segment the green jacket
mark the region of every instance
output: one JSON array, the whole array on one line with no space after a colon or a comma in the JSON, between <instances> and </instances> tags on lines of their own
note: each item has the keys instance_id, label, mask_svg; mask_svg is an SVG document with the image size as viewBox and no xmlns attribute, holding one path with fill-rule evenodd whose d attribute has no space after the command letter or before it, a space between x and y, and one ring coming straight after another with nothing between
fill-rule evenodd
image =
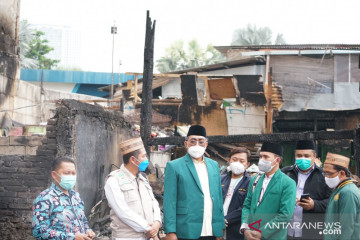
<instances>
[{"instance_id":1,"label":"green jacket","mask_svg":"<svg viewBox=\"0 0 360 240\"><path fill-rule=\"evenodd\" d=\"M287 239L287 225L290 221L295 208L296 198L296 183L279 169L273 176L268 185L262 199L261 203L257 206L265 174L261 176L253 192L252 191L253 183L256 177L253 177L249 185L248 193L243 207L242 218L243 223L251 224L260 220L259 224L258 222L251 226L260 230L262 234L262 239Z\"/></svg>"},{"instance_id":2,"label":"green jacket","mask_svg":"<svg viewBox=\"0 0 360 240\"><path fill-rule=\"evenodd\" d=\"M327 240L331 239L358 240L360 239L360 198L359 189L351 181L347 180L340 184L334 191L330 197L327 208L326 213L324 230L323 231L324 239Z\"/></svg>"},{"instance_id":3,"label":"green jacket","mask_svg":"<svg viewBox=\"0 0 360 240\"><path fill-rule=\"evenodd\" d=\"M165 233L175 232L178 238L191 239L198 239L201 233L203 221L204 198L200 183L193 161L187 153L185 156L167 163L165 171L164 191L163 208ZM204 157L207 167L208 172L210 193L213 201L212 221L213 235L217 237L221 237L225 228L225 223L223 211L222 192L219 167L217 162L208 158Z\"/></svg>"}]
</instances>

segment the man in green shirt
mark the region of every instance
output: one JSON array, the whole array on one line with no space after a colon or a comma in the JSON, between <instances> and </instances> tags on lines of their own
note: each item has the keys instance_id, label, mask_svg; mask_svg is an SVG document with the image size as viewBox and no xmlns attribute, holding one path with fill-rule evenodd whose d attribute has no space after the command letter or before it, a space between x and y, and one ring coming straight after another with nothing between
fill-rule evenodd
<instances>
[{"instance_id":1,"label":"man in green shirt","mask_svg":"<svg viewBox=\"0 0 360 240\"><path fill-rule=\"evenodd\" d=\"M295 181L283 173L279 168L282 158L283 151L282 146L276 143L264 142L260 151L259 170L265 173L260 177L256 176L251 180L246 198L243 206L242 215L242 224L240 230L245 236L246 240L271 239L287 239L287 224L289 223L295 209L296 195L296 186Z\"/></svg>"},{"instance_id":2,"label":"man in green shirt","mask_svg":"<svg viewBox=\"0 0 360 240\"><path fill-rule=\"evenodd\" d=\"M352 240L356 240L360 239L360 196L358 188L355 185L350 178L350 173L348 169L350 159L344 156L332 153L328 153L324 165L324 172L326 184L333 190L333 192L329 199L327 208L323 233L325 240L335 239Z\"/></svg>"}]
</instances>

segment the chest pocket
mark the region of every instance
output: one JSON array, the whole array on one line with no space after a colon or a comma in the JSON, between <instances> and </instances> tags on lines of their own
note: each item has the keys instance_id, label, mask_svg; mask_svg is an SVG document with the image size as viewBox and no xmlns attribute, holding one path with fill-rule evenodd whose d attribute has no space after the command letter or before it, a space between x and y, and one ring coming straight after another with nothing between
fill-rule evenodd
<instances>
[{"instance_id":1,"label":"chest pocket","mask_svg":"<svg viewBox=\"0 0 360 240\"><path fill-rule=\"evenodd\" d=\"M132 203L138 200L138 192L136 188L131 184L124 184L120 186L120 188L124 194L125 199L128 204Z\"/></svg>"},{"instance_id":2,"label":"chest pocket","mask_svg":"<svg viewBox=\"0 0 360 240\"><path fill-rule=\"evenodd\" d=\"M148 184L145 185L148 192L148 193L150 200L154 200L153 190L152 189L150 185Z\"/></svg>"}]
</instances>

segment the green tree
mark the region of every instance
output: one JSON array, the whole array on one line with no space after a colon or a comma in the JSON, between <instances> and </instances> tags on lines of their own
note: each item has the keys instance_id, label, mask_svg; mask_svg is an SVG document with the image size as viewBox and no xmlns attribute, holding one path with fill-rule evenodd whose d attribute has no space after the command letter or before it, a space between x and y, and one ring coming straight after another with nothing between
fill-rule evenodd
<instances>
[{"instance_id":1,"label":"green tree","mask_svg":"<svg viewBox=\"0 0 360 240\"><path fill-rule=\"evenodd\" d=\"M48 40L43 38L42 36L46 35L44 33L40 31L36 31L34 39L32 40L30 44L30 48L26 55L26 57L37 60L38 64L37 68L44 69L51 69L52 67L56 67L60 60L54 60L46 57L45 55L52 51L54 49L48 45L49 41Z\"/></svg>"},{"instance_id":2,"label":"green tree","mask_svg":"<svg viewBox=\"0 0 360 240\"><path fill-rule=\"evenodd\" d=\"M197 41L193 40L188 43L187 50L184 49L184 42L179 40L171 44L170 47L165 50L166 54L158 60L156 66L159 72L163 73L165 72L169 72L202 66L219 62L226 60L221 54L221 53L217 51L209 44L204 50Z\"/></svg>"},{"instance_id":3,"label":"green tree","mask_svg":"<svg viewBox=\"0 0 360 240\"><path fill-rule=\"evenodd\" d=\"M284 39L283 34L278 34L273 44L272 40L272 30L268 27L261 27L259 28L255 25L248 24L246 28L241 28L234 31L233 38L231 45L269 45L274 44L277 45L282 44L286 44L285 40Z\"/></svg>"},{"instance_id":4,"label":"green tree","mask_svg":"<svg viewBox=\"0 0 360 240\"><path fill-rule=\"evenodd\" d=\"M20 22L19 37L20 57L20 66L23 68L37 68L38 62L37 60L30 58L26 57L26 56L30 49L30 44L33 40L35 37L36 32L27 21L28 20L23 20Z\"/></svg>"}]
</instances>

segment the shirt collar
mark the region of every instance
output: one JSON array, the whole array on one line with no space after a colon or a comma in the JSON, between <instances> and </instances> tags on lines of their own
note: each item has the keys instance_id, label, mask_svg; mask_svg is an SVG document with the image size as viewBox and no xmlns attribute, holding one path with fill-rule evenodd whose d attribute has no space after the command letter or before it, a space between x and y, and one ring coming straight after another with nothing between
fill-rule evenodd
<instances>
[{"instance_id":1,"label":"shirt collar","mask_svg":"<svg viewBox=\"0 0 360 240\"><path fill-rule=\"evenodd\" d=\"M63 194L67 196L62 190L61 192L61 189L56 185L54 184L56 183L52 183L50 189L51 189L55 192L57 196L59 196ZM74 192L71 188L69 191L68 190L70 196L72 196Z\"/></svg>"},{"instance_id":2,"label":"shirt collar","mask_svg":"<svg viewBox=\"0 0 360 240\"><path fill-rule=\"evenodd\" d=\"M191 157L192 161L193 159L194 164L200 164L205 163L205 160L203 156L201 161L198 161Z\"/></svg>"},{"instance_id":3,"label":"shirt collar","mask_svg":"<svg viewBox=\"0 0 360 240\"><path fill-rule=\"evenodd\" d=\"M134 180L138 177L136 176L127 169L123 163L120 168L123 170L131 182L132 181Z\"/></svg>"},{"instance_id":4,"label":"shirt collar","mask_svg":"<svg viewBox=\"0 0 360 240\"><path fill-rule=\"evenodd\" d=\"M301 174L307 176L311 174L314 170L315 169L315 165L316 165L314 161L312 168L306 173L303 173L298 167L296 164L295 167L299 174Z\"/></svg>"},{"instance_id":5,"label":"shirt collar","mask_svg":"<svg viewBox=\"0 0 360 240\"><path fill-rule=\"evenodd\" d=\"M271 180L273 176L274 176L276 172L272 174L271 174L268 178L266 174L263 175L265 175L265 179L270 180Z\"/></svg>"}]
</instances>

